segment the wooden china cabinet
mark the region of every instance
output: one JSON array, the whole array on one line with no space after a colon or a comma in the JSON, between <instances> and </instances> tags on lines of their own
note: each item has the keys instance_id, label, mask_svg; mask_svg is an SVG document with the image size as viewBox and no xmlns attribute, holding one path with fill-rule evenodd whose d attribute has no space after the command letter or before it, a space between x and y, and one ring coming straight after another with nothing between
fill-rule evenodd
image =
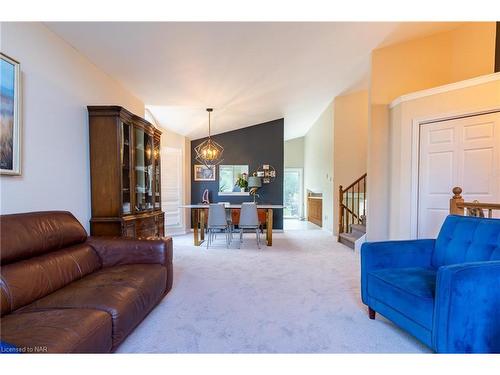
<instances>
[{"instance_id":1,"label":"wooden china cabinet","mask_svg":"<svg viewBox=\"0 0 500 375\"><path fill-rule=\"evenodd\" d=\"M91 183L91 195L92 217L90 221L90 229L91 235L119 236L135 238L160 237L164 235L164 214L161 210L160 138L162 133L150 123L119 106L88 106L89 118L90 165Z\"/></svg>"}]
</instances>

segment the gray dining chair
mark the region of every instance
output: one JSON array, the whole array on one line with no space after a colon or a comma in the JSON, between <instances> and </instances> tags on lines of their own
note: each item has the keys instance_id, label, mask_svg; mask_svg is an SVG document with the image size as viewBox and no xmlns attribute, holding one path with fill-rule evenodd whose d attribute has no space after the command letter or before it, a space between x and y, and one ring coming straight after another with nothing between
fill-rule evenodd
<instances>
[{"instance_id":1,"label":"gray dining chair","mask_svg":"<svg viewBox=\"0 0 500 375\"><path fill-rule=\"evenodd\" d=\"M218 204L210 204L208 212L207 235L207 249L213 241L217 232L224 232L226 239L226 247L229 247L230 240L229 233L229 225L227 221L225 208L224 204Z\"/></svg>"},{"instance_id":2,"label":"gray dining chair","mask_svg":"<svg viewBox=\"0 0 500 375\"><path fill-rule=\"evenodd\" d=\"M231 242L233 238L234 226L232 219L231 209L229 209L230 203L231 202L218 202L219 204L223 204L226 210L226 216L227 222L229 227L228 228L230 238L230 242Z\"/></svg>"},{"instance_id":3,"label":"gray dining chair","mask_svg":"<svg viewBox=\"0 0 500 375\"><path fill-rule=\"evenodd\" d=\"M244 202L241 207L239 223L240 237L240 241L239 246L243 241L243 233L245 229L250 230L255 230L257 243L258 248L260 249L260 234L259 229L260 225L258 217L257 208L255 203L248 202Z\"/></svg>"}]
</instances>

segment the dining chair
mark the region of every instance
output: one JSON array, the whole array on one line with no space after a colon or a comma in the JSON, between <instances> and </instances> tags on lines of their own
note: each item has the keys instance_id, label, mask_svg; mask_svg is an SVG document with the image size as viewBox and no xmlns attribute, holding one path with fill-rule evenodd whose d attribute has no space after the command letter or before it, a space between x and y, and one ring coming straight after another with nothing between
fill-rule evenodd
<instances>
[{"instance_id":1,"label":"dining chair","mask_svg":"<svg viewBox=\"0 0 500 375\"><path fill-rule=\"evenodd\" d=\"M229 247L229 243L230 241L228 229L229 227L226 216L225 206L222 204L216 203L218 204L210 204L208 212L207 235L207 249L213 241L215 234L219 231L224 231L226 238L226 247Z\"/></svg>"},{"instance_id":2,"label":"dining chair","mask_svg":"<svg viewBox=\"0 0 500 375\"><path fill-rule=\"evenodd\" d=\"M226 210L226 218L228 225L229 234L230 238L230 242L231 242L233 238L234 224L232 220L231 209L229 209L229 208L231 204L230 202L218 202L219 204L223 204Z\"/></svg>"},{"instance_id":3,"label":"dining chair","mask_svg":"<svg viewBox=\"0 0 500 375\"><path fill-rule=\"evenodd\" d=\"M260 234L259 229L260 225L258 217L257 208L256 204L252 202L244 202L241 207L240 218L238 226L240 231L240 239L239 246L243 241L243 233L245 229L250 229L255 230L257 243L258 248L260 249Z\"/></svg>"}]
</instances>

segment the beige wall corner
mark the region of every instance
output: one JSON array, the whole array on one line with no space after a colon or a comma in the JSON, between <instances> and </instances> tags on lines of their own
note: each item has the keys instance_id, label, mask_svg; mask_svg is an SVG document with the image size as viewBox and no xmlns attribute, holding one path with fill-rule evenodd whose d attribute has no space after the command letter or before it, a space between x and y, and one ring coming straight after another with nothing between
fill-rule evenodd
<instances>
[{"instance_id":1,"label":"beige wall corner","mask_svg":"<svg viewBox=\"0 0 500 375\"><path fill-rule=\"evenodd\" d=\"M393 145L389 143L389 113L388 104L397 97L408 93L491 73L494 68L494 58L495 22L471 22L453 30L374 50L372 54L370 92L370 111L368 159L368 198L367 239L371 241L389 238L389 200L395 192L390 192L390 183L389 176L394 173L389 164L389 155Z\"/></svg>"},{"instance_id":2,"label":"beige wall corner","mask_svg":"<svg viewBox=\"0 0 500 375\"><path fill-rule=\"evenodd\" d=\"M334 233L338 235L339 198L338 191L340 185L346 187L362 175L367 172L368 122L368 111L369 105L368 90L360 91L336 97L334 101L334 145L333 149L334 153L334 176L333 180L334 202L333 206L334 210L333 223Z\"/></svg>"}]
</instances>

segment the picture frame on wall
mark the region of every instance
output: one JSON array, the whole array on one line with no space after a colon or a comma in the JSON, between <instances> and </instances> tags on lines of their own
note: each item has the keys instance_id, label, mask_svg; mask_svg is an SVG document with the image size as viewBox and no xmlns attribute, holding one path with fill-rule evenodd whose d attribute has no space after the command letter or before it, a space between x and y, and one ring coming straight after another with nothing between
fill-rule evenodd
<instances>
[{"instance_id":1,"label":"picture frame on wall","mask_svg":"<svg viewBox=\"0 0 500 375\"><path fill-rule=\"evenodd\" d=\"M198 164L194 165L194 181L215 181L216 179L216 170L215 165L206 166L206 165L201 164Z\"/></svg>"},{"instance_id":2,"label":"picture frame on wall","mask_svg":"<svg viewBox=\"0 0 500 375\"><path fill-rule=\"evenodd\" d=\"M0 174L9 175L21 175L21 141L20 100L20 63L7 55L0 53L0 98L1 102L0 121Z\"/></svg>"}]
</instances>

